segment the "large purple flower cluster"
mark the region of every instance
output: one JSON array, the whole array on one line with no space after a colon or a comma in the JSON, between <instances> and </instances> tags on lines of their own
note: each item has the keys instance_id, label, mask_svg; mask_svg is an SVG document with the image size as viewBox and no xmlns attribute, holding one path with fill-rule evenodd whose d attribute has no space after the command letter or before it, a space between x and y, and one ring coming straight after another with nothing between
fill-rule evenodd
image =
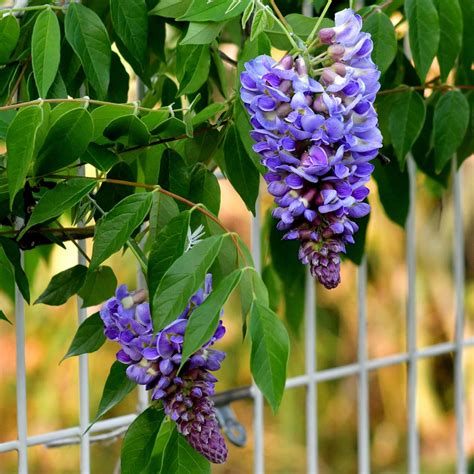
<instances>
[{"instance_id":1,"label":"large purple flower cluster","mask_svg":"<svg viewBox=\"0 0 474 474\"><path fill-rule=\"evenodd\" d=\"M214 393L214 385L217 380L211 372L219 369L225 353L209 347L224 335L225 329L221 320L213 337L199 350L191 356L178 373L182 358L182 352L185 331L190 313L205 300L212 288L212 276L208 274L203 288L192 297L186 309L176 320L154 336L153 328L146 291L141 290L130 294L124 284L116 290L116 296L108 300L101 309L100 314L105 326L104 333L108 339L118 342L122 347L117 354L117 359L128 366L126 372L130 379L150 390L152 400L161 400L166 414L177 424L177 429L195 449L213 463L224 463L227 456L227 448L216 418L214 405L211 397Z\"/></svg>"},{"instance_id":2,"label":"large purple flower cluster","mask_svg":"<svg viewBox=\"0 0 474 474\"><path fill-rule=\"evenodd\" d=\"M334 288L340 283L340 254L345 252L346 244L354 242L354 233L359 229L354 219L370 213L370 206L364 201L370 191L365 185L369 180L374 166L368 162L377 156L382 140L373 103L379 87L379 72L371 59L373 44L369 34L361 32L362 19L349 8L335 15L335 27L322 29L319 33L319 46L324 47L324 52L312 58L286 56L278 63L266 54L247 62L241 76L241 98L250 115L253 128L251 135L256 142L253 149L262 156L262 164L268 169L265 179L277 205L272 215L279 220L277 228L286 231L284 239L298 239L300 243L299 257L302 262L310 265L311 272L326 288Z\"/></svg>"}]
</instances>

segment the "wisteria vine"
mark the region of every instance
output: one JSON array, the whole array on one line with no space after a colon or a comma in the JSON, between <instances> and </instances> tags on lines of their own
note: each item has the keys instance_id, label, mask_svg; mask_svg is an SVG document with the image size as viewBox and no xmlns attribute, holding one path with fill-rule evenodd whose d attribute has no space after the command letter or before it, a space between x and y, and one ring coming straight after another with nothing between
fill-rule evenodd
<instances>
[{"instance_id":1,"label":"wisteria vine","mask_svg":"<svg viewBox=\"0 0 474 474\"><path fill-rule=\"evenodd\" d=\"M212 399L216 378L211 372L219 369L225 356L224 352L209 347L224 336L225 330L221 319L213 336L203 347L193 354L179 370L181 364L184 336L189 317L193 310L203 303L212 290L212 274L207 274L204 286L193 295L186 308L178 318L158 333L154 333L146 291L140 290L130 293L125 285L118 287L115 297L108 300L101 309L100 314L105 327L104 332L107 338L120 344L121 348L117 353L117 360L128 365L126 373L131 380L151 391L151 399L157 402L161 401L166 415L176 423L178 431L185 437L191 446L213 463L224 463L227 457L227 447L219 428Z\"/></svg>"},{"instance_id":2,"label":"wisteria vine","mask_svg":"<svg viewBox=\"0 0 474 474\"><path fill-rule=\"evenodd\" d=\"M380 73L371 58L373 44L369 34L361 31L362 19L349 8L335 14L335 27L321 29L318 34L318 55L288 55L278 62L265 54L245 63L245 70L241 75L241 98L250 115L253 128L251 135L255 141L254 150L261 155L261 162L268 169L265 178L276 205L272 215L279 221L276 228L286 231L285 239L300 241L299 260L310 265L311 273L327 288L335 288L340 282L340 254L346 252L346 244L354 243L354 235L359 227L354 220L368 214L371 208L365 200L370 190L365 186L374 168L370 161L377 156L382 140L373 103L378 90Z\"/></svg>"}]
</instances>

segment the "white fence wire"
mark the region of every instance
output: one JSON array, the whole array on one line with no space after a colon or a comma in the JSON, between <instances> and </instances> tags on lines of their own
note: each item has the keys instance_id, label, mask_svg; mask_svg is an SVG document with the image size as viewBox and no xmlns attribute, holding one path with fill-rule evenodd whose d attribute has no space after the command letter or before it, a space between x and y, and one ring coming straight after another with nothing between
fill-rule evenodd
<instances>
[{"instance_id":1,"label":"white fence wire","mask_svg":"<svg viewBox=\"0 0 474 474\"><path fill-rule=\"evenodd\" d=\"M467 347L474 347L474 337L464 338L464 233L462 217L462 171L458 171L454 158L452 171L454 206L453 270L455 287L455 340L418 349L417 342L416 288L416 218L415 213L416 191L416 165L410 156L408 166L410 189L410 209L406 227L407 299L407 352L373 359L368 359L367 328L367 264L365 257L358 270L357 287L358 309L358 341L357 362L323 370L317 370L316 349L316 292L311 278L307 279L305 306L305 374L287 379L286 389L306 386L306 417L307 473L314 474L318 473L318 444L317 385L322 382L353 376L358 376L358 473L366 474L370 473L370 440L369 373L381 368L403 364L407 364L407 450L408 472L412 474L419 472L420 456L417 415L417 367L420 360L450 353L454 354L455 413L456 423L456 474L466 474L467 466L464 446L465 438L464 415L465 411L463 357L463 350ZM118 437L122 434L137 415L133 414L111 418L94 424L88 433L84 434L89 424L89 383L87 354L79 357L79 387L80 413L78 426L28 437L25 354L25 321L24 302L20 292L16 288L15 297L16 359L17 440L0 443L0 454L12 451L18 451L18 473L28 474L28 448L36 445L57 446L80 443L80 474L90 474L90 447L92 443ZM253 425L254 449L254 473L261 474L265 472L265 458L264 439L265 433L263 397L254 384L249 392L254 401ZM261 226L260 201L258 201L256 215L251 224L252 252L256 267L260 272L260 232ZM138 393L138 413L148 405L147 394L142 386ZM312 15L311 2L304 1L303 14ZM86 314L78 300L78 319L81 324ZM138 268L137 273L137 287L144 287L143 276ZM79 252L79 263L84 264L83 257Z\"/></svg>"}]
</instances>

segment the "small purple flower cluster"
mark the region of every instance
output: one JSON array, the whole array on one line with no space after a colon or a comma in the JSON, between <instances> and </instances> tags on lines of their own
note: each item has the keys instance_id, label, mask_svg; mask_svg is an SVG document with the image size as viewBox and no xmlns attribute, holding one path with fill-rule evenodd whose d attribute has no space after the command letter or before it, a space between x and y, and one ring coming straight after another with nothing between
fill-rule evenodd
<instances>
[{"instance_id":1,"label":"small purple flower cluster","mask_svg":"<svg viewBox=\"0 0 474 474\"><path fill-rule=\"evenodd\" d=\"M378 120L373 105L379 86L379 71L371 59L373 44L369 34L361 32L362 19L349 8L336 14L335 27L319 30L319 45L325 47L324 52L312 58L286 56L278 63L265 54L247 62L241 76L241 98L250 115L253 128L251 135L256 142L253 149L262 156L262 164L268 169L265 179L278 207L272 213L279 221L276 228L286 231L284 239L298 239L300 243L299 257L302 262L310 265L311 272L327 288L334 288L340 283L340 254L345 252L347 243L354 243L354 234L359 228L353 219L368 215L371 207L364 201L370 191L366 186L374 167L369 161L375 157L382 145L382 136L377 126ZM325 67L315 68L319 62Z\"/></svg>"},{"instance_id":2,"label":"small purple flower cluster","mask_svg":"<svg viewBox=\"0 0 474 474\"><path fill-rule=\"evenodd\" d=\"M214 385L217 380L211 372L219 369L226 353L209 348L224 335L225 329L221 320L212 338L199 350L191 356L178 373L182 358L184 336L189 316L193 310L203 302L212 290L212 276L208 274L205 281L205 286L193 296L184 312L172 323L154 335L147 295L144 289L130 294L124 284L116 290L116 296L108 300L101 309L100 314L105 326L104 333L108 339L118 342L122 346L117 355L117 359L128 366L126 372L130 379L152 391L151 400L161 400L166 414L177 424L177 429L195 449L213 463L224 463L227 456L227 448L217 422L214 405L211 397L214 393Z\"/></svg>"}]
</instances>

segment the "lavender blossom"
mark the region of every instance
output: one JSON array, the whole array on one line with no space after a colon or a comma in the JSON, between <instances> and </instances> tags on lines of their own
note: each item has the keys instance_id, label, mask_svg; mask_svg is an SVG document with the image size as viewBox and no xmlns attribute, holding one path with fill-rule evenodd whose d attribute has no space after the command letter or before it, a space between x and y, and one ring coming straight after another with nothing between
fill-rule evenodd
<instances>
[{"instance_id":1,"label":"lavender blossom","mask_svg":"<svg viewBox=\"0 0 474 474\"><path fill-rule=\"evenodd\" d=\"M309 60L308 66L301 57L286 56L278 63L268 56L260 56L245 64L245 70L241 75L241 98L249 114L253 128L251 135L255 141L254 150L261 155L261 162L268 169L264 177L277 205L272 214L278 220L277 228L286 231L284 239L298 239L300 243L299 257L302 262L310 265L311 272L326 288L334 288L340 283L340 254L346 252L346 244L354 243L354 234L359 229L354 220L370 213L370 206L364 201L369 192L366 186L374 167L369 161L377 156L382 140L373 103L379 87L379 72L370 57L373 45L369 34L361 32L362 20L350 8L336 14L335 27L319 31L320 43L329 45L325 57ZM320 58L324 65L323 69L311 69Z\"/></svg>"},{"instance_id":2,"label":"lavender blossom","mask_svg":"<svg viewBox=\"0 0 474 474\"><path fill-rule=\"evenodd\" d=\"M189 317L193 310L203 302L212 290L212 276L207 274L204 286L193 295L183 313L173 322L161 331L154 335L147 295L144 291L129 293L125 284L117 289L116 295L105 303L100 312L105 327L104 332L108 338L119 343L122 347L117 353L117 359L128 366L126 372L129 378L152 392L152 400L162 401L165 413L177 424L178 430L196 450L213 463L224 463L227 456L227 449L216 418L214 405L211 397L214 393L214 386L217 379L210 373L219 369L226 353L209 348L224 335L225 329L221 320L213 336L203 347L193 354L178 373L182 358L184 336Z\"/></svg>"}]
</instances>

